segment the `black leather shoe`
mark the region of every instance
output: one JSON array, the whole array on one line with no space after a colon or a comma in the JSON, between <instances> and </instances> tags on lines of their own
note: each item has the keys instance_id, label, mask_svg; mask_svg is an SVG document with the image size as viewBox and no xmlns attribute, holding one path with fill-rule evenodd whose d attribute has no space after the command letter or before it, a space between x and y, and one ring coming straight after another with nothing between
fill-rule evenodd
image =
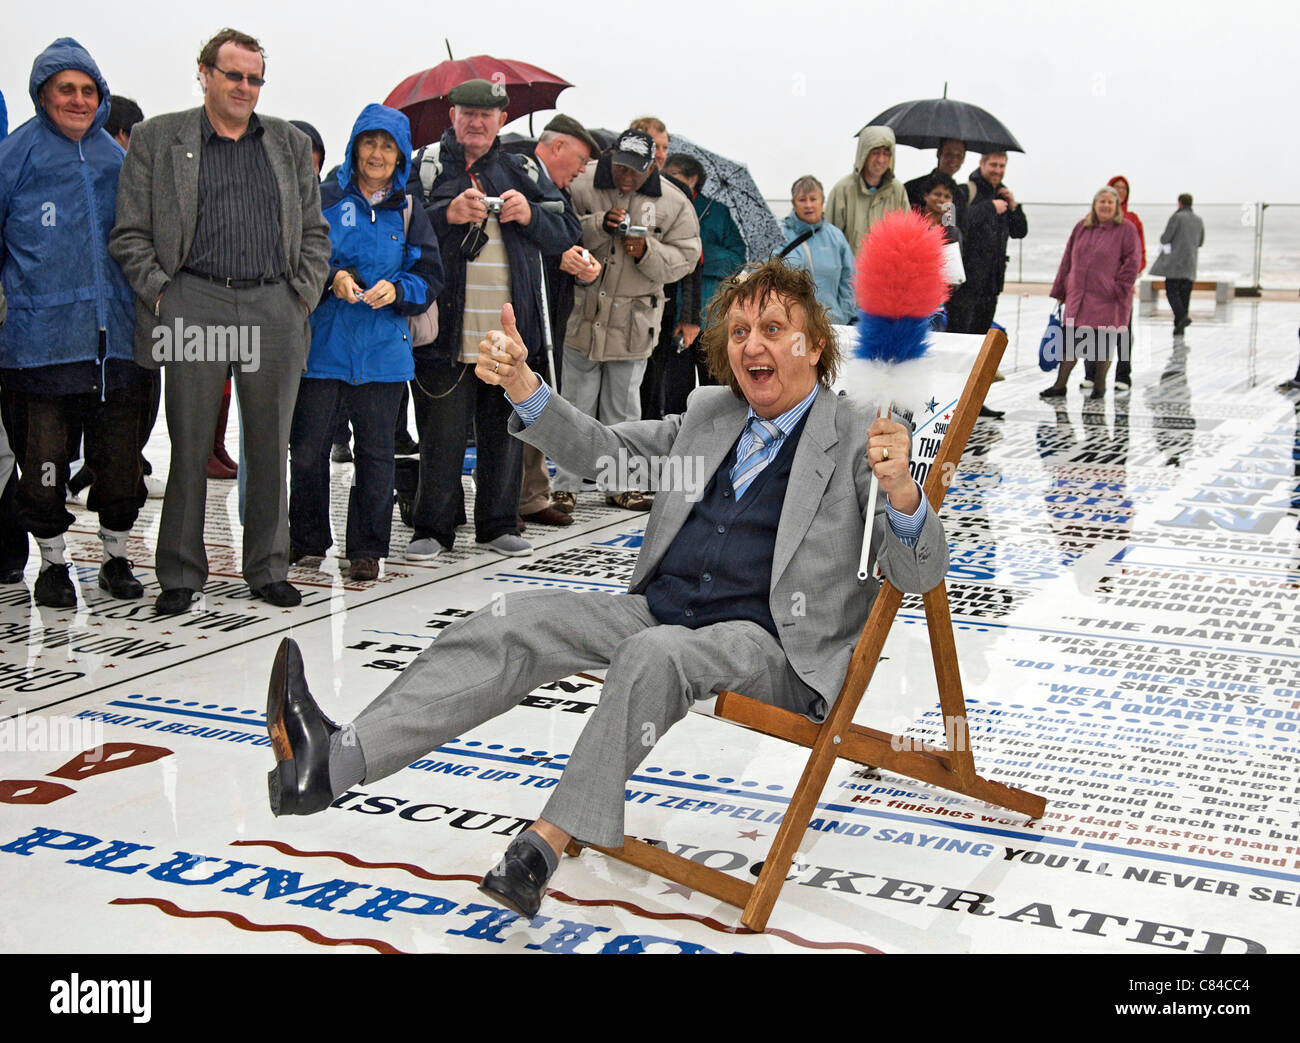
<instances>
[{"instance_id":1,"label":"black leather shoe","mask_svg":"<svg viewBox=\"0 0 1300 1043\"><path fill-rule=\"evenodd\" d=\"M257 588L250 588L255 596L277 607L294 607L299 605L302 599L299 591L286 581L276 581Z\"/></svg>"},{"instance_id":2,"label":"black leather shoe","mask_svg":"<svg viewBox=\"0 0 1300 1043\"><path fill-rule=\"evenodd\" d=\"M68 608L75 607L77 601L75 588L69 576L69 566L65 564L51 565L41 571L34 585L34 597L37 605L54 608Z\"/></svg>"},{"instance_id":3,"label":"black leather shoe","mask_svg":"<svg viewBox=\"0 0 1300 1043\"><path fill-rule=\"evenodd\" d=\"M0 584L13 584L21 582L24 578L24 568L15 568L0 570Z\"/></svg>"},{"instance_id":4,"label":"black leather shoe","mask_svg":"<svg viewBox=\"0 0 1300 1043\"><path fill-rule=\"evenodd\" d=\"M994 410L986 405L982 405L979 412L980 417L992 419L1002 419L1005 415L1005 411Z\"/></svg>"},{"instance_id":5,"label":"black leather shoe","mask_svg":"<svg viewBox=\"0 0 1300 1043\"><path fill-rule=\"evenodd\" d=\"M550 874L544 857L532 844L521 840L514 840L508 847L500 862L487 873L478 889L499 904L530 920L536 916L546 889Z\"/></svg>"},{"instance_id":6,"label":"black leather shoe","mask_svg":"<svg viewBox=\"0 0 1300 1043\"><path fill-rule=\"evenodd\" d=\"M130 563L125 557L111 556L102 566L99 573L98 584L101 589L110 593L114 598L132 600L142 598L144 590L143 585L133 576Z\"/></svg>"},{"instance_id":7,"label":"black leather shoe","mask_svg":"<svg viewBox=\"0 0 1300 1043\"><path fill-rule=\"evenodd\" d=\"M308 690L300 649L293 640L287 638L281 641L273 665L267 699L267 725L277 765L268 775L268 791L270 806L274 815L308 815L324 810L333 800L329 779L328 757L330 736L340 728L321 712Z\"/></svg>"},{"instance_id":8,"label":"black leather shoe","mask_svg":"<svg viewBox=\"0 0 1300 1043\"><path fill-rule=\"evenodd\" d=\"M170 615L182 613L188 611L193 600L195 592L192 588L171 588L163 591L155 601L154 610L157 615Z\"/></svg>"}]
</instances>

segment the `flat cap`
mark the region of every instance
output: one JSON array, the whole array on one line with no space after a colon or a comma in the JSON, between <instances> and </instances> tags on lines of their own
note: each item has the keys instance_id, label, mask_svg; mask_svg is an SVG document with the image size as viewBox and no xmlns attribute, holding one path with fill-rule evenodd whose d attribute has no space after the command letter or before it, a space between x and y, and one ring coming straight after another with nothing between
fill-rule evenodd
<instances>
[{"instance_id":1,"label":"flat cap","mask_svg":"<svg viewBox=\"0 0 1300 1043\"><path fill-rule=\"evenodd\" d=\"M504 83L496 83L480 78L475 78L464 82L452 88L448 95L449 101L454 105L484 109L508 109L509 100Z\"/></svg>"},{"instance_id":2,"label":"flat cap","mask_svg":"<svg viewBox=\"0 0 1300 1043\"><path fill-rule=\"evenodd\" d=\"M575 119L561 112L551 119L542 130L567 135L582 141L588 148L592 157L598 156L602 150L596 139Z\"/></svg>"}]
</instances>

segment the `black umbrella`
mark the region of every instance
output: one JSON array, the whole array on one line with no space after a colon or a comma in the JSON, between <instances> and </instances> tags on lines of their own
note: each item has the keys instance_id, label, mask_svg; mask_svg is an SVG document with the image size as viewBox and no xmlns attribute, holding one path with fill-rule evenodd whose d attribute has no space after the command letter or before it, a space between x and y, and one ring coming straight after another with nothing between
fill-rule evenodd
<instances>
[{"instance_id":1,"label":"black umbrella","mask_svg":"<svg viewBox=\"0 0 1300 1043\"><path fill-rule=\"evenodd\" d=\"M869 121L868 126L889 126L894 132L898 144L925 149L938 148L944 139L960 139L969 151L981 153L996 152L1025 151L1002 123L985 110L972 104L946 98L946 84L943 98L910 101L894 105Z\"/></svg>"}]
</instances>

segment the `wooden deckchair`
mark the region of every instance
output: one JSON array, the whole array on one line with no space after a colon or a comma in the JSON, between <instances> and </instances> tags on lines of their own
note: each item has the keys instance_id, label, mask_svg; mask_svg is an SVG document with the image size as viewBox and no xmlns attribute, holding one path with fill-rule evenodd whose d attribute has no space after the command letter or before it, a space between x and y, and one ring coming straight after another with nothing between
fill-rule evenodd
<instances>
[{"instance_id":1,"label":"wooden deckchair","mask_svg":"<svg viewBox=\"0 0 1300 1043\"><path fill-rule=\"evenodd\" d=\"M900 606L903 594L883 580L854 652L843 685L827 719L820 726L802 716L728 691L717 696L714 715L812 750L756 883L751 884L628 836L621 848L593 847L608 856L649 871L742 909L741 923L756 932L764 929L837 757L883 769L1037 818L1045 812L1045 798L982 778L976 772L968 740L966 715L946 588L943 583L922 596L946 734L956 740L951 750L913 749L914 742L852 723ZM999 329L987 333L922 490L935 511L940 508L946 492L945 475L954 474L1008 340ZM578 854L582 847L572 843L568 853Z\"/></svg>"}]
</instances>

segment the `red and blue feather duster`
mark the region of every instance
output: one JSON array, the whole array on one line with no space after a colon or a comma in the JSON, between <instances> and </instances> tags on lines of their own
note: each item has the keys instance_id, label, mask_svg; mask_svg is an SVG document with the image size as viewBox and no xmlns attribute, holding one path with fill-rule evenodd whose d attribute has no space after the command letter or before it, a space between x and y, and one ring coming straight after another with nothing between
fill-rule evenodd
<instances>
[{"instance_id":1,"label":"red and blue feather duster","mask_svg":"<svg viewBox=\"0 0 1300 1043\"><path fill-rule=\"evenodd\" d=\"M850 356L845 360L844 385L859 400L914 409L924 400L927 391L924 360L929 347L928 337L931 318L947 299L949 290L944 268L944 239L942 230L912 210L891 212L874 224L863 238L856 266L855 291L859 312L856 343Z\"/></svg>"}]
</instances>

